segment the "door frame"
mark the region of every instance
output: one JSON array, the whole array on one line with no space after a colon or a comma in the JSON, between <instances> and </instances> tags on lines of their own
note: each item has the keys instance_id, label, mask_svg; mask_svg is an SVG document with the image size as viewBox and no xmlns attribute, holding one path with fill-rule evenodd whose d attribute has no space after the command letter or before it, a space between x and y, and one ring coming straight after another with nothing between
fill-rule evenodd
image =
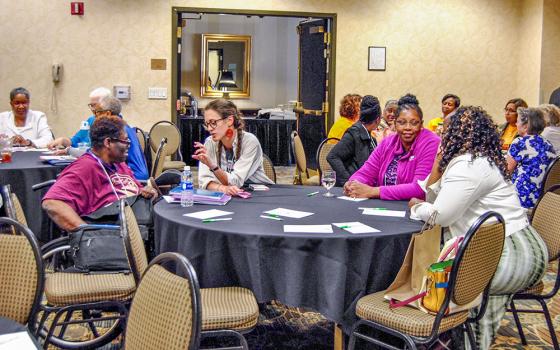
<instances>
[{"instance_id":1,"label":"door frame","mask_svg":"<svg viewBox=\"0 0 560 350\"><path fill-rule=\"evenodd\" d=\"M184 12L193 13L224 14L243 15L268 16L280 17L323 18L329 20L331 29L330 54L328 67L329 71L328 76L328 84L327 88L329 108L327 115L327 131L334 121L335 86L336 66L336 43L337 13L303 12L276 11L262 10L236 9L210 8L188 7L177 7L172 7L171 27L171 64L172 84L170 104L171 104L171 120L177 124L177 115L176 106L180 93L179 89L180 73L178 69L178 61L179 55L177 42L181 35L177 26L179 19L179 15Z\"/></svg>"}]
</instances>

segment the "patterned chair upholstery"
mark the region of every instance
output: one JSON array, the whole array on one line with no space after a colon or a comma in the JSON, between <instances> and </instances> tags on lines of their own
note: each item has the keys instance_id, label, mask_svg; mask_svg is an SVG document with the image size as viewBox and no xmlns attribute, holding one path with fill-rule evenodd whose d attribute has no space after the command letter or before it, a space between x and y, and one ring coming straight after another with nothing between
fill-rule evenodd
<instances>
[{"instance_id":1,"label":"patterned chair upholstery","mask_svg":"<svg viewBox=\"0 0 560 350\"><path fill-rule=\"evenodd\" d=\"M263 168L265 173L267 177L275 183L276 183L277 179L276 178L276 172L273 164L269 157L265 154L263 152Z\"/></svg>"},{"instance_id":2,"label":"patterned chair upholstery","mask_svg":"<svg viewBox=\"0 0 560 350\"><path fill-rule=\"evenodd\" d=\"M186 164L183 162L181 154L179 151L181 146L181 135L179 130L176 125L168 121L160 121L153 125L149 132L149 142L152 154L152 159L155 159L156 153L162 139L167 138L167 145L164 152L161 155L163 160L162 171L169 169L173 169L182 170ZM178 155L179 160L173 160L167 159L176 154ZM151 176L156 177L160 172Z\"/></svg>"},{"instance_id":3,"label":"patterned chair upholstery","mask_svg":"<svg viewBox=\"0 0 560 350\"><path fill-rule=\"evenodd\" d=\"M337 138L329 138L322 141L318 148L316 157L318 162L319 169L319 179L321 176L323 171L328 170L332 170L332 168L328 162L327 157L330 152L334 147L340 140Z\"/></svg>"},{"instance_id":4,"label":"patterned chair upholstery","mask_svg":"<svg viewBox=\"0 0 560 350\"><path fill-rule=\"evenodd\" d=\"M292 148L294 151L296 162L296 183L304 185L316 186L320 185L320 179L318 175L316 170L310 169L307 168L307 161L304 148L301 139L296 131L294 131L291 136L292 140Z\"/></svg>"}]
</instances>

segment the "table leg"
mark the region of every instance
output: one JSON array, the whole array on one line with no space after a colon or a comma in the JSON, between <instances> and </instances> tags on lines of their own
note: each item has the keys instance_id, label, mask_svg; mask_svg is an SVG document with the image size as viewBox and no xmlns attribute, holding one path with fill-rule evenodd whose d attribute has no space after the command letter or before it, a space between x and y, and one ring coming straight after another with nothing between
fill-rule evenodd
<instances>
[{"instance_id":1,"label":"table leg","mask_svg":"<svg viewBox=\"0 0 560 350\"><path fill-rule=\"evenodd\" d=\"M344 350L345 346L344 345L344 334L340 326L341 325L335 324L334 327L334 350Z\"/></svg>"}]
</instances>

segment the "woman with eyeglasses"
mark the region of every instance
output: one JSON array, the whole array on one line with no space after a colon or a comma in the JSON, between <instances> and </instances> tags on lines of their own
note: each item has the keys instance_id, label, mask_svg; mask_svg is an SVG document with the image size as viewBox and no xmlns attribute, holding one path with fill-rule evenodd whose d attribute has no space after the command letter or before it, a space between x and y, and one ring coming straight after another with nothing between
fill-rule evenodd
<instances>
[{"instance_id":1,"label":"woman with eyeglasses","mask_svg":"<svg viewBox=\"0 0 560 350\"><path fill-rule=\"evenodd\" d=\"M0 113L0 135L5 135L11 139L14 146L22 146L44 148L53 138L52 133L48 125L46 116L43 112L35 111L29 109L30 99L30 94L28 90L21 87L13 89L10 93L10 99L11 111Z\"/></svg>"},{"instance_id":2,"label":"woman with eyeglasses","mask_svg":"<svg viewBox=\"0 0 560 350\"><path fill-rule=\"evenodd\" d=\"M407 200L413 197L424 198L424 192L418 184L418 180L423 180L430 174L440 140L438 136L423 127L423 114L418 101L414 95L408 94L399 99L395 122L396 134L387 137L377 146L364 165L355 173L349 179L344 186L344 191L347 196L358 198L378 198L386 200Z\"/></svg>"},{"instance_id":3,"label":"woman with eyeglasses","mask_svg":"<svg viewBox=\"0 0 560 350\"><path fill-rule=\"evenodd\" d=\"M204 189L222 192L234 196L241 192L241 188L245 183L268 184L274 183L264 174L263 164L263 153L258 139L251 133L244 131L244 123L241 114L233 102L223 99L211 101L204 109L204 127L210 134L203 145L196 141L194 145L196 150L192 157L199 161L199 186Z\"/></svg>"},{"instance_id":4,"label":"woman with eyeglasses","mask_svg":"<svg viewBox=\"0 0 560 350\"><path fill-rule=\"evenodd\" d=\"M517 109L521 107L527 108L528 106L524 100L520 98L515 98L508 101L504 109L506 123L500 125L499 130L501 146L501 149L505 151L509 149L510 146L514 139L518 137L517 122Z\"/></svg>"}]
</instances>

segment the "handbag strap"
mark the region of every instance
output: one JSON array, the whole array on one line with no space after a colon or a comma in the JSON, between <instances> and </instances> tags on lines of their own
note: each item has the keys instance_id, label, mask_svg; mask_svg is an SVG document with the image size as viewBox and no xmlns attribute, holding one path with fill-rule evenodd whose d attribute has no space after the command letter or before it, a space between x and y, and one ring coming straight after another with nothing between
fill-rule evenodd
<instances>
[{"instance_id":1,"label":"handbag strap","mask_svg":"<svg viewBox=\"0 0 560 350\"><path fill-rule=\"evenodd\" d=\"M455 241L443 254L438 261L439 262L443 261L448 257L451 252L455 251L456 254L462 241L464 240L464 237L463 236L459 236Z\"/></svg>"},{"instance_id":2,"label":"handbag strap","mask_svg":"<svg viewBox=\"0 0 560 350\"><path fill-rule=\"evenodd\" d=\"M418 294L402 301L395 301L395 299L390 299L389 302L389 308L393 309L405 306L417 300L422 298L427 295L427 290L423 292Z\"/></svg>"}]
</instances>

